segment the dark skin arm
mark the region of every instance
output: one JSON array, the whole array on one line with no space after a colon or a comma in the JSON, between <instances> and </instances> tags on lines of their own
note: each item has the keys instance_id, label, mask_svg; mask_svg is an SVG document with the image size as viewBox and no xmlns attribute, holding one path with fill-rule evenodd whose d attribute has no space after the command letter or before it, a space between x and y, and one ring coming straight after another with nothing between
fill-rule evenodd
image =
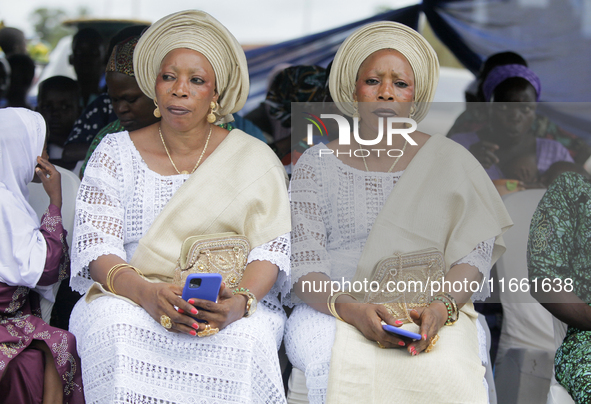
<instances>
[{"instance_id":1,"label":"dark skin arm","mask_svg":"<svg viewBox=\"0 0 591 404\"><path fill-rule=\"evenodd\" d=\"M591 331L591 307L572 292L567 292L563 291L559 292L554 291L544 292L540 290L534 291L533 286L531 289L531 295L556 318L570 326L575 327L584 331Z\"/></svg>"}]
</instances>

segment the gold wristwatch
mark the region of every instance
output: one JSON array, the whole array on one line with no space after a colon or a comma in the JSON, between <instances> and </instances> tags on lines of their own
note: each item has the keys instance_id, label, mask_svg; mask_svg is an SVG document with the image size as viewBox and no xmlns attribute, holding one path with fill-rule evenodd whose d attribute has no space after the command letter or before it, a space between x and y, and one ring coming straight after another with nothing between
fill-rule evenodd
<instances>
[{"instance_id":1,"label":"gold wristwatch","mask_svg":"<svg viewBox=\"0 0 591 404\"><path fill-rule=\"evenodd\" d=\"M242 295L246 296L247 300L244 316L244 317L248 317L255 313L257 306L257 299L255 295L247 289L245 288L238 288L240 289L235 289L233 292L234 295Z\"/></svg>"}]
</instances>

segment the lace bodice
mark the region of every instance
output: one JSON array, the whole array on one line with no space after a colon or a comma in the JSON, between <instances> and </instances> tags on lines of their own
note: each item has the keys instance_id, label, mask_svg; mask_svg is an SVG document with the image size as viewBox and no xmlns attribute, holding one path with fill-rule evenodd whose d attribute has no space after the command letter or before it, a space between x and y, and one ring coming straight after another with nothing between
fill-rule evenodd
<instances>
[{"instance_id":1,"label":"lace bodice","mask_svg":"<svg viewBox=\"0 0 591 404\"><path fill-rule=\"evenodd\" d=\"M350 281L353 277L364 246L376 218L403 172L388 173L380 172L366 172L350 167L331 154L318 155L318 150L327 146L317 145L305 152L300 158L292 175L290 189L292 212L292 284L297 282L299 278L311 272L319 272L327 274L333 281ZM452 265L467 263L478 268L485 278L489 276L494 239L479 242L472 252ZM490 294L486 284L481 293L473 295L473 299L484 299ZM298 303L299 299L292 294L292 303Z\"/></svg>"},{"instance_id":2,"label":"lace bodice","mask_svg":"<svg viewBox=\"0 0 591 404\"><path fill-rule=\"evenodd\" d=\"M91 157L78 193L76 207L76 217L72 250L72 274L71 287L83 294L92 284L88 264L102 255L113 254L127 261L131 259L141 238L147 231L166 204L190 175L182 175L163 176L149 169L126 131L106 136ZM253 248L249 256L248 262L255 260L267 260L279 266L280 272L278 279L271 292L276 293L289 290L288 277L289 273L290 241L290 234L285 234L265 244Z\"/></svg>"}]
</instances>

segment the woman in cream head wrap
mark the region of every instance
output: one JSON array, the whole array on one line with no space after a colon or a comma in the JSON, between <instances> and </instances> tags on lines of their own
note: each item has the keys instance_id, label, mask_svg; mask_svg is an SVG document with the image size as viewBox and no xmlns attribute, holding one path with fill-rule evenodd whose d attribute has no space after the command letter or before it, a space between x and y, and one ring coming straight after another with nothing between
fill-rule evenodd
<instances>
[{"instance_id":1,"label":"woman in cream head wrap","mask_svg":"<svg viewBox=\"0 0 591 404\"><path fill-rule=\"evenodd\" d=\"M248 76L244 52L228 30L208 14L198 11L182 11L157 21L143 34L134 51L134 71L141 90L157 104L154 112L162 121L130 133L126 131L106 136L92 155L79 191L72 263L72 287L87 296L73 310L70 327L78 339L84 375L94 382L85 390L88 402L218 402L273 403L285 401L277 354L286 317L276 296L288 292L290 215L284 168L267 145L237 129L230 132L217 124L232 120L231 114L243 107L248 91ZM182 244L187 238L230 232L246 236L250 245L246 268L236 268L236 285L229 276L215 302L181 298L184 284L174 282Z\"/></svg>"},{"instance_id":2,"label":"woman in cream head wrap","mask_svg":"<svg viewBox=\"0 0 591 404\"><path fill-rule=\"evenodd\" d=\"M430 247L442 253L445 280L477 283L488 276L491 265L503 250L501 235L511 222L498 195L478 162L465 150L442 136L431 136L417 131L410 133L410 140L394 134L389 144L385 135L379 143L369 146L361 145L377 138L379 119L388 117L424 119L434 95L439 71L437 58L431 46L414 30L395 22L379 22L359 28L341 45L334 60L330 76L330 92L338 107L345 115L359 117L358 137L348 145L335 141L308 149L300 158L293 171L291 185L293 233L292 254L292 302L297 304L287 323L285 339L287 353L294 366L288 400L299 395L298 378L307 384L309 402L356 402L437 403L443 402L484 403L488 399L481 357L477 317L470 298L485 298L489 292L487 288L473 296L469 290L434 292L435 298L412 310L403 306L398 316L384 305L368 303L371 282L378 261L393 254L412 254ZM416 340L384 331L382 323L419 333L420 339ZM390 149L398 149L391 157L385 151ZM402 299L401 291L393 296Z\"/></svg>"}]
</instances>

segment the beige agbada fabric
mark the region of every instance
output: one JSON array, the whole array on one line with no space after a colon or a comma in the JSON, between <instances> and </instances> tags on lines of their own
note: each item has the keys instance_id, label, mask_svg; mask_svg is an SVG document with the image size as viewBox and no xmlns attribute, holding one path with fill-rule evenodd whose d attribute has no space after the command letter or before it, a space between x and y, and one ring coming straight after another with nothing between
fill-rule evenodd
<instances>
[{"instance_id":1,"label":"beige agbada fabric","mask_svg":"<svg viewBox=\"0 0 591 404\"><path fill-rule=\"evenodd\" d=\"M217 124L233 121L231 114L241 110L246 101L249 91L249 78L246 58L242 48L234 36L217 20L203 11L188 10L172 14L163 18L151 25L149 29L142 35L135 49L133 57L134 69L139 87L151 99L155 99L155 84L162 60L172 50L180 48L192 49L203 54L212 65L216 79L216 89L219 94L218 102L220 107L216 114L218 118Z\"/></svg>"},{"instance_id":2,"label":"beige agbada fabric","mask_svg":"<svg viewBox=\"0 0 591 404\"><path fill-rule=\"evenodd\" d=\"M130 264L140 269L150 281L172 282L173 272L180 254L182 243L188 236L226 232L234 232L245 235L253 248L266 243L291 230L290 207L287 192L287 176L281 163L268 146L242 131L235 129L230 132L226 138L178 190L156 219L146 234L141 238ZM103 294L108 294L100 284L96 283L90 288L86 298L89 302Z\"/></svg>"},{"instance_id":3,"label":"beige agbada fabric","mask_svg":"<svg viewBox=\"0 0 591 404\"><path fill-rule=\"evenodd\" d=\"M480 163L460 145L440 135L431 137L412 160L395 186L373 226L360 259L354 280L371 279L376 263L383 257L396 252L406 253L433 247L443 252L447 268L473 250L479 242L495 237L495 244L492 256L493 264L505 250L501 235L513 224L498 193ZM368 341L356 328L337 320L336 336L332 351L327 403L356 402L378 403L389 402L395 396L397 402L412 403L444 402L463 403L486 403L486 392L482 383L484 368L479 362L475 310L469 301L462 310L459 321L455 325L441 328L440 338L433 351L413 357L404 349L380 349L374 341ZM419 332L417 325L409 324L403 327Z\"/></svg>"},{"instance_id":4,"label":"beige agbada fabric","mask_svg":"<svg viewBox=\"0 0 591 404\"><path fill-rule=\"evenodd\" d=\"M412 67L415 78L415 94L416 110L412 117L417 123L426 116L437 87L439 75L439 64L436 53L426 40L414 30L403 24L387 21L383 21L363 26L348 37L340 47L333 62L329 79L330 93L338 108L346 115L352 116L354 112L354 101L355 83L360 66L366 58L378 50L387 49L395 49L404 55Z\"/></svg>"}]
</instances>

